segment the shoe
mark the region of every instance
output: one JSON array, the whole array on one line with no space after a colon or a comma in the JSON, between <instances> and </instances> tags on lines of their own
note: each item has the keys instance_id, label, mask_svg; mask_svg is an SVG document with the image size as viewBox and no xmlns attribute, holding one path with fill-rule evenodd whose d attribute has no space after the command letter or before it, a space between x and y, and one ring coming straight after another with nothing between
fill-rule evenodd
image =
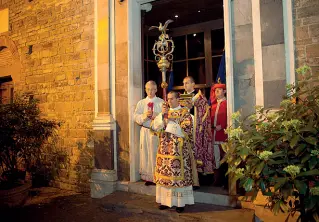
<instances>
[{"instance_id":1,"label":"shoe","mask_svg":"<svg viewBox=\"0 0 319 222\"><path fill-rule=\"evenodd\" d=\"M169 207L164 205L160 205L158 208L160 209L158 210L164 210L169 208Z\"/></svg>"},{"instance_id":2,"label":"shoe","mask_svg":"<svg viewBox=\"0 0 319 222\"><path fill-rule=\"evenodd\" d=\"M176 207L176 212L178 213L182 213L184 211L184 207Z\"/></svg>"},{"instance_id":3,"label":"shoe","mask_svg":"<svg viewBox=\"0 0 319 222\"><path fill-rule=\"evenodd\" d=\"M146 181L145 184L145 186L156 185L155 183L148 181Z\"/></svg>"},{"instance_id":4,"label":"shoe","mask_svg":"<svg viewBox=\"0 0 319 222\"><path fill-rule=\"evenodd\" d=\"M197 190L201 188L198 186L193 186L193 190Z\"/></svg>"}]
</instances>

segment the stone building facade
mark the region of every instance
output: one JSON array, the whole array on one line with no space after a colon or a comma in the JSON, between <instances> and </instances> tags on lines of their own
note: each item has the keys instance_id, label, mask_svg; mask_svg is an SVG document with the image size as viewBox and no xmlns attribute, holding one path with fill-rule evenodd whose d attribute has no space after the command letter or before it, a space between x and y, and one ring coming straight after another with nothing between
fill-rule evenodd
<instances>
[{"instance_id":1,"label":"stone building facade","mask_svg":"<svg viewBox=\"0 0 319 222\"><path fill-rule=\"evenodd\" d=\"M319 74L319 12L319 2L315 0L295 0L294 3L294 22L295 38L296 60L296 67L306 64L310 66L313 74Z\"/></svg>"},{"instance_id":2,"label":"stone building facade","mask_svg":"<svg viewBox=\"0 0 319 222\"><path fill-rule=\"evenodd\" d=\"M11 76L15 93L27 93L39 99L41 109L45 117L61 121L62 125L58 131L58 139L52 152L48 152L46 158L48 166L53 167L55 180L52 185L62 188L71 189L88 190L88 183L92 166L92 148L87 147L88 136L94 116L94 0L82 1L65 0L52 1L2 0L0 4L0 10L8 10L9 28L0 33L0 46L6 47L0 51L1 58L0 77ZM4 54L8 54L11 58L6 60ZM1 21L1 26L5 24L5 19Z\"/></svg>"},{"instance_id":3,"label":"stone building facade","mask_svg":"<svg viewBox=\"0 0 319 222\"><path fill-rule=\"evenodd\" d=\"M117 189L129 191L129 185L139 180L139 127L133 122L133 114L136 103L142 98L144 88L142 78L141 10L148 11L152 8L152 0L9 0L0 0L0 18L8 10L8 27L0 30L0 85L7 83L7 76L11 76L15 92L29 93L40 100L40 105L45 117L62 121L55 147L47 152L47 162L57 173L51 185L62 188L84 191L91 191L92 197L101 197ZM224 0L224 24L229 114L241 108L246 115L251 112L255 105L270 107L279 105L280 95L284 95L285 83L295 82L294 68L306 63L310 65L314 74L318 74L319 60L318 26L319 22L319 3L315 0Z\"/></svg>"}]
</instances>

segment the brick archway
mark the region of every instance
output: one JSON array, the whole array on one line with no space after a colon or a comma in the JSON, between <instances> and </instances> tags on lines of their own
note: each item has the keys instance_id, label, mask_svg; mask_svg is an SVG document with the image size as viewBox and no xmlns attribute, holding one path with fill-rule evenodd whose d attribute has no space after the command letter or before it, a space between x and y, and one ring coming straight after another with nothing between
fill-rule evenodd
<instances>
[{"instance_id":1,"label":"brick archway","mask_svg":"<svg viewBox=\"0 0 319 222\"><path fill-rule=\"evenodd\" d=\"M4 46L8 48L11 52L13 57L15 60L19 60L20 62L20 58L19 55L18 50L15 44L9 37L5 36L0 36L0 46Z\"/></svg>"},{"instance_id":2,"label":"brick archway","mask_svg":"<svg viewBox=\"0 0 319 222\"><path fill-rule=\"evenodd\" d=\"M15 84L20 80L20 76L22 65L21 63L19 54L18 49L15 44L13 40L6 36L0 36L0 47L2 48L6 48L10 51L10 55L12 59L12 64L7 65L9 66L4 66L0 67L0 77L7 76L11 76L13 80L14 84Z\"/></svg>"}]
</instances>

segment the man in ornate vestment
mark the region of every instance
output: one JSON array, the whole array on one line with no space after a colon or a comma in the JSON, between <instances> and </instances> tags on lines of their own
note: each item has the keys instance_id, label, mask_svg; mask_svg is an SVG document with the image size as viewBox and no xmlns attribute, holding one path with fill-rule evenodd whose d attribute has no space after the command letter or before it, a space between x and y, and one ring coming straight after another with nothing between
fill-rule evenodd
<instances>
[{"instance_id":1,"label":"man in ornate vestment","mask_svg":"<svg viewBox=\"0 0 319 222\"><path fill-rule=\"evenodd\" d=\"M214 185L219 186L223 185L225 178L224 172L226 173L224 169L221 169L220 162L224 155L224 152L221 146L221 144L227 140L227 135L224 130L227 128L227 103L225 95L226 91L226 84L217 83L212 86L211 91L210 100L211 98L211 120L212 124L213 142L213 147L214 159L213 163L214 171Z\"/></svg>"},{"instance_id":2,"label":"man in ornate vestment","mask_svg":"<svg viewBox=\"0 0 319 222\"><path fill-rule=\"evenodd\" d=\"M159 142L158 135L152 130L150 128L151 121L161 112L163 100L160 98L156 97L157 87L156 83L154 81L150 81L145 84L145 89L147 97L139 101L136 107L134 114L134 119L136 123L142 126L140 132L140 174L142 180L146 181L145 185L156 185L153 181L154 177L154 173L156 157L157 150Z\"/></svg>"},{"instance_id":3,"label":"man in ornate vestment","mask_svg":"<svg viewBox=\"0 0 319 222\"><path fill-rule=\"evenodd\" d=\"M179 104L179 93L172 91L168 93L167 98L169 110L165 102L163 105L162 111L154 120L152 123L152 128L157 131L160 131L160 143L156 158L156 165L154 178L156 185L156 202L160 204L159 208L161 211L170 207L177 206L176 211L180 213L183 212L185 204L194 204L194 197L192 188L193 184L198 184L197 178L194 173L196 173L196 165L192 150L193 142L193 122L187 108L182 108Z\"/></svg>"},{"instance_id":4,"label":"man in ornate vestment","mask_svg":"<svg viewBox=\"0 0 319 222\"><path fill-rule=\"evenodd\" d=\"M194 80L191 76L187 76L189 77L184 78L183 83L185 91L184 94L192 94L192 98L190 102L186 106L190 109L190 113L194 116L194 146L195 158L197 162L197 168L198 172L206 174L213 173L213 153L212 142L211 119L209 118L210 108L207 100L200 90L195 90L195 84Z\"/></svg>"}]
</instances>

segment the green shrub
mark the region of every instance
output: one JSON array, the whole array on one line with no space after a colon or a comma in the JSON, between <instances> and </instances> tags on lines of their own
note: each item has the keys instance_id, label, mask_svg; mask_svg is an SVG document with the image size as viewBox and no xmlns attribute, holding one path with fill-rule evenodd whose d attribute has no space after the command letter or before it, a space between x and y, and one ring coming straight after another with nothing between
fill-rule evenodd
<instances>
[{"instance_id":1,"label":"green shrub","mask_svg":"<svg viewBox=\"0 0 319 222\"><path fill-rule=\"evenodd\" d=\"M16 96L11 104L0 104L0 164L1 170L0 183L0 187L5 188L14 186L19 180L23 180L24 173L21 170L30 172L32 169L36 168L41 154L41 149L49 137L53 135L59 124L58 122L45 119L40 117L41 115L38 105L38 101L34 99L24 99L27 98L24 95L20 96Z\"/></svg>"},{"instance_id":2,"label":"green shrub","mask_svg":"<svg viewBox=\"0 0 319 222\"><path fill-rule=\"evenodd\" d=\"M289 216L297 211L301 212L299 220L308 222L319 221L319 149L318 145L319 135L319 82L318 77L309 75L309 67L305 66L297 70L300 77L297 85L287 85L287 97L281 102L280 109L276 111L264 109L263 107L256 107L256 113L242 120L239 112L234 113L232 117L234 124L227 129L228 137L228 141L223 145L226 155L223 161L228 163L230 167L228 171L233 177L234 182L239 181L239 186L244 188L246 192L252 193L252 200L254 200L260 190L264 196L268 196L269 205L276 215L279 211L290 212Z\"/></svg>"}]
</instances>

